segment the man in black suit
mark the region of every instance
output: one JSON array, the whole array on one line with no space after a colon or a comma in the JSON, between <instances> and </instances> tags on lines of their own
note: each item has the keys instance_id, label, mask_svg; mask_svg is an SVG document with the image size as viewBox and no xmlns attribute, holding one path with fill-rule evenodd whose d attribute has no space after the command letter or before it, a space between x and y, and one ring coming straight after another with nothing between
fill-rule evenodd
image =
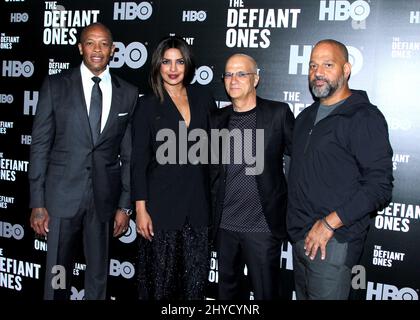
<instances>
[{"instance_id":1,"label":"man in black suit","mask_svg":"<svg viewBox=\"0 0 420 320\"><path fill-rule=\"evenodd\" d=\"M222 140L215 141L212 134L212 151L219 150L218 165L211 165L211 179L214 235L219 257L219 299L234 299L240 296L240 280L246 263L255 299L275 299L279 297L279 264L282 239L286 238L285 221L287 190L283 168L283 154L290 154L294 117L287 104L267 100L257 97L256 89L259 79L257 64L252 57L242 54L235 54L228 59L225 67L224 80L225 88L233 104L215 111L211 118L212 129L228 129L229 134L222 136ZM236 136L230 144L225 142L239 132L243 135L242 144L237 144ZM256 159L255 168L247 167L250 159ZM252 139L247 138L247 131L252 133Z\"/></svg>"},{"instance_id":2,"label":"man in black suit","mask_svg":"<svg viewBox=\"0 0 420 320\"><path fill-rule=\"evenodd\" d=\"M108 257L109 235L119 236L127 230L131 211L130 192L131 127L130 121L138 95L136 88L118 77L110 74L108 64L114 50L111 33L107 27L99 23L94 23L82 30L78 47L83 60L80 66L62 74L47 77L42 86L33 125L29 175L30 188L31 226L37 234L48 236L48 245L44 299L69 299L74 249L78 239L82 238L86 262L85 281L85 299L105 299L109 264ZM65 284L57 281L65 275Z\"/></svg>"}]
</instances>

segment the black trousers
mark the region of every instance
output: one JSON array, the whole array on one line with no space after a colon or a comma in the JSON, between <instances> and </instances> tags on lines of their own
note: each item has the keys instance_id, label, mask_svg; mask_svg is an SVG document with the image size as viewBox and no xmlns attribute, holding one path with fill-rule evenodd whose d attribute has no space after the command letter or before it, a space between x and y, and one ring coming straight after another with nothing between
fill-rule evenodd
<instances>
[{"instance_id":1,"label":"black trousers","mask_svg":"<svg viewBox=\"0 0 420 320\"><path fill-rule=\"evenodd\" d=\"M246 264L255 300L271 300L280 298L280 260L281 240L272 235L270 232L237 232L220 229L218 233L217 248L218 246L218 271L219 275L218 290L218 298L221 300L244 299L243 288L241 284L245 265Z\"/></svg>"},{"instance_id":2,"label":"black trousers","mask_svg":"<svg viewBox=\"0 0 420 320\"><path fill-rule=\"evenodd\" d=\"M71 218L61 218L54 215L54 213L50 213L49 230L47 241L48 248L47 252L46 275L44 289L44 300L69 300L71 292L71 281L73 273L74 255L79 242L82 241L84 254L86 262L86 268L84 278L85 291L83 297L87 300L104 300L106 297L107 280L109 267L108 254L110 231L110 223L100 221L94 207L92 185L90 179L79 209L76 215Z\"/></svg>"}]
</instances>

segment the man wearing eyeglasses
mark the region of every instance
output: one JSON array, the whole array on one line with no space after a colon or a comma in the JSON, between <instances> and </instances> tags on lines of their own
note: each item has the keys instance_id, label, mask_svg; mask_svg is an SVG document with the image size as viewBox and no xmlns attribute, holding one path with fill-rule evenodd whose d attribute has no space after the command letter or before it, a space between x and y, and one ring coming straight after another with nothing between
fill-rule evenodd
<instances>
[{"instance_id":1,"label":"man wearing eyeglasses","mask_svg":"<svg viewBox=\"0 0 420 320\"><path fill-rule=\"evenodd\" d=\"M228 130L228 144L212 139L212 152L217 148L221 151L217 164L211 163L211 184L213 211L213 237L218 253L218 298L223 300L244 298L242 287L242 276L246 264L255 300L271 300L279 297L279 267L281 243L286 236L285 221L287 191L285 177L283 171L283 155L291 153L291 141L294 122L294 117L287 104L263 99L257 96L256 89L260 78L257 65L253 58L244 54L235 54L227 60L223 77L225 88L233 104L222 109L215 110L211 116L211 125L213 129ZM262 158L262 163L256 165L260 170L250 171L248 165L250 157L257 160ZM238 145L237 136L244 137Z\"/></svg>"}]
</instances>

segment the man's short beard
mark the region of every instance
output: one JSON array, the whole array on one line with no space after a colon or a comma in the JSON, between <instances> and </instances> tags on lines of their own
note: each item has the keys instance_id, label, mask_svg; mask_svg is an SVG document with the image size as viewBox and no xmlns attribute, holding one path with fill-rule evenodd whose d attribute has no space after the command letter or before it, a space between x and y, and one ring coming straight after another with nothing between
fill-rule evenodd
<instances>
[{"instance_id":1,"label":"man's short beard","mask_svg":"<svg viewBox=\"0 0 420 320\"><path fill-rule=\"evenodd\" d=\"M326 98L332 96L337 90L338 89L343 87L344 83L344 76L342 76L336 81L330 81L326 79L323 77L315 77L315 79L311 81L311 90L313 94L316 98ZM317 87L315 83L316 81L317 80L323 80L327 83L322 87Z\"/></svg>"}]
</instances>

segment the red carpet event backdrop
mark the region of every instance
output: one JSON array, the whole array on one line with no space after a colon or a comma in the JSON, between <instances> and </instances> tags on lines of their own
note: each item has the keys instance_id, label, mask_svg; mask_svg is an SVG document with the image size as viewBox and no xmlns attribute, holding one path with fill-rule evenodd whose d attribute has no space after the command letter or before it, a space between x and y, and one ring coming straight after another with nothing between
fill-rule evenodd
<instances>
[{"instance_id":1,"label":"red carpet event backdrop","mask_svg":"<svg viewBox=\"0 0 420 320\"><path fill-rule=\"evenodd\" d=\"M361 265L354 268L352 298L366 300L418 300L420 286L418 245L420 241L420 148L420 0L391 1L387 0L348 1L330 0L186 0L120 1L62 0L58 1L0 0L0 29L0 171L0 297L41 299L47 246L45 240L37 238L29 226L28 189L27 176L32 123L42 80L46 75L56 74L79 65L81 61L77 47L80 30L91 22L101 21L113 31L116 51L110 65L113 71L139 87L141 94L146 91L151 54L160 39L168 35L182 36L192 47L197 59L197 67L194 82L211 90L219 106L225 106L228 102L221 79L227 57L234 53L241 52L254 56L259 65L261 80L257 91L261 97L287 102L296 116L313 101L307 85L308 63L312 46L320 39L331 38L341 41L347 46L353 67L349 87L367 91L373 103L378 106L387 119L393 151L394 187L392 203L371 219L371 226ZM133 219L126 234L112 242L109 278L110 299L136 299L136 239L135 224ZM279 265L283 276L283 294L286 299L294 299L292 252L291 245L287 242L283 244ZM80 248L75 248L80 257L73 270L72 300L83 299L83 278L85 266ZM213 251L210 262L208 298L215 299L218 276L217 254ZM244 284L248 283L244 269Z\"/></svg>"}]
</instances>

